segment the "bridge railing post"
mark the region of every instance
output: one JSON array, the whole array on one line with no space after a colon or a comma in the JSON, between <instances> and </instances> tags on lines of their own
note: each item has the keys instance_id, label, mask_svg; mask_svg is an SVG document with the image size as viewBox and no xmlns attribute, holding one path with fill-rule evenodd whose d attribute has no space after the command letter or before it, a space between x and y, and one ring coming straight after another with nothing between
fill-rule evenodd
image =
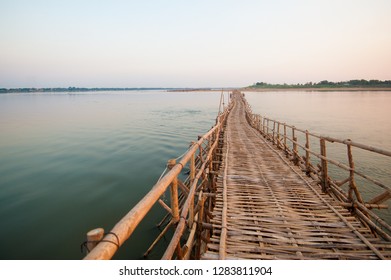
<instances>
[{"instance_id":1,"label":"bridge railing post","mask_svg":"<svg viewBox=\"0 0 391 280\"><path fill-rule=\"evenodd\" d=\"M284 122L284 151L287 152L287 134L286 125Z\"/></svg>"},{"instance_id":2,"label":"bridge railing post","mask_svg":"<svg viewBox=\"0 0 391 280\"><path fill-rule=\"evenodd\" d=\"M306 143L305 145L306 149L305 154L306 152L305 160L306 172L309 173L310 171L310 154L309 150L310 148L309 137L309 133L307 129L305 133L306 137Z\"/></svg>"},{"instance_id":3,"label":"bridge railing post","mask_svg":"<svg viewBox=\"0 0 391 280\"><path fill-rule=\"evenodd\" d=\"M259 117L258 130L262 132L262 121L263 119L261 115L259 115Z\"/></svg>"},{"instance_id":4,"label":"bridge railing post","mask_svg":"<svg viewBox=\"0 0 391 280\"><path fill-rule=\"evenodd\" d=\"M191 186L193 184L195 177L195 154L193 153L190 160L190 182L189 186ZM188 216L190 228L192 226L194 219L194 199L193 199L190 204L189 208L189 212ZM194 142L191 143L194 144Z\"/></svg>"},{"instance_id":5,"label":"bridge railing post","mask_svg":"<svg viewBox=\"0 0 391 280\"><path fill-rule=\"evenodd\" d=\"M321 159L321 180L322 190L325 194L327 192L329 187L328 176L328 164L326 158L327 154L326 153L326 142L324 138L320 138L320 150L322 158Z\"/></svg>"},{"instance_id":6,"label":"bridge railing post","mask_svg":"<svg viewBox=\"0 0 391 280\"><path fill-rule=\"evenodd\" d=\"M171 203L172 217L172 222L175 223L179 221L179 211L178 192L178 181L177 177L174 177L171 183L170 188ZM169 160L167 165L169 169L172 169L176 164L176 160L174 159L170 159L172 160Z\"/></svg>"},{"instance_id":7,"label":"bridge railing post","mask_svg":"<svg viewBox=\"0 0 391 280\"><path fill-rule=\"evenodd\" d=\"M298 154L297 137L295 135L295 128L293 125L292 130L292 140L293 140L292 144L293 152L292 150L293 154L293 161L296 166L298 163Z\"/></svg>"},{"instance_id":8,"label":"bridge railing post","mask_svg":"<svg viewBox=\"0 0 391 280\"><path fill-rule=\"evenodd\" d=\"M86 236L87 236L86 246L87 250L87 254L94 248L96 247L99 242L103 239L104 235L104 229L102 228L98 228L89 231Z\"/></svg>"},{"instance_id":9,"label":"bridge railing post","mask_svg":"<svg viewBox=\"0 0 391 280\"><path fill-rule=\"evenodd\" d=\"M354 192L357 198L357 200L361 203L363 203L363 200L361 195L357 187L354 176L355 165L353 159L352 153L351 144L347 144L347 151L349 163L350 170L349 175L349 186L348 197L351 202L353 202L353 192Z\"/></svg>"},{"instance_id":10,"label":"bridge railing post","mask_svg":"<svg viewBox=\"0 0 391 280\"><path fill-rule=\"evenodd\" d=\"M278 122L277 125L277 147L279 148L281 147L280 143L281 145L280 140L280 122Z\"/></svg>"},{"instance_id":11,"label":"bridge railing post","mask_svg":"<svg viewBox=\"0 0 391 280\"><path fill-rule=\"evenodd\" d=\"M276 140L275 133L276 122L273 120L273 124L272 137L272 141L274 145L275 143L275 138Z\"/></svg>"},{"instance_id":12,"label":"bridge railing post","mask_svg":"<svg viewBox=\"0 0 391 280\"><path fill-rule=\"evenodd\" d=\"M266 130L266 134L267 138L271 138L269 136L269 119L267 119Z\"/></svg>"}]
</instances>

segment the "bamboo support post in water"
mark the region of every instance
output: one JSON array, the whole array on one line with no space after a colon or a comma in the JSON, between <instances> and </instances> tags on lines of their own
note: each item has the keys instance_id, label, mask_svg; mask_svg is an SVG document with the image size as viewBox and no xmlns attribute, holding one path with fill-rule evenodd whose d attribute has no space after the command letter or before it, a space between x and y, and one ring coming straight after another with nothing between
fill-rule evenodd
<instances>
[{"instance_id":1,"label":"bamboo support post in water","mask_svg":"<svg viewBox=\"0 0 391 280\"><path fill-rule=\"evenodd\" d=\"M259 131L262 131L262 119L263 119L261 115L259 115L259 119L258 128Z\"/></svg>"},{"instance_id":2,"label":"bamboo support post in water","mask_svg":"<svg viewBox=\"0 0 391 280\"><path fill-rule=\"evenodd\" d=\"M284 151L287 152L287 136L286 125L284 122Z\"/></svg>"},{"instance_id":3,"label":"bamboo support post in water","mask_svg":"<svg viewBox=\"0 0 391 280\"><path fill-rule=\"evenodd\" d=\"M102 228L96 228L98 229L94 229L88 232L86 236L87 236L87 241L86 245L89 253L93 248L95 248L98 243L103 239L104 235L104 229Z\"/></svg>"},{"instance_id":4,"label":"bamboo support post in water","mask_svg":"<svg viewBox=\"0 0 391 280\"><path fill-rule=\"evenodd\" d=\"M292 130L292 141L293 139L292 144L293 158L293 162L296 166L298 163L298 152L297 137L295 135L295 128L293 125Z\"/></svg>"},{"instance_id":5,"label":"bamboo support post in water","mask_svg":"<svg viewBox=\"0 0 391 280\"><path fill-rule=\"evenodd\" d=\"M307 150L306 151L305 162L306 168L306 172L309 173L310 173L310 159L309 146L310 148L309 139L309 134L307 129L306 131L306 142L305 146Z\"/></svg>"},{"instance_id":6,"label":"bamboo support post in water","mask_svg":"<svg viewBox=\"0 0 391 280\"><path fill-rule=\"evenodd\" d=\"M193 183L195 178L195 156L194 153L191 157L190 162L190 187ZM192 225L194 220L194 199L193 199L190 204L189 209L189 225ZM210 138L209 141L208 145L210 145Z\"/></svg>"},{"instance_id":7,"label":"bamboo support post in water","mask_svg":"<svg viewBox=\"0 0 391 280\"><path fill-rule=\"evenodd\" d=\"M347 144L347 150L350 170L349 181L349 189L348 196L350 201L353 201L353 192L354 192L356 196L358 201L363 204L363 200L355 182L354 176L354 172L355 168L353 159L351 145L349 144Z\"/></svg>"},{"instance_id":8,"label":"bamboo support post in water","mask_svg":"<svg viewBox=\"0 0 391 280\"><path fill-rule=\"evenodd\" d=\"M321 138L320 141L320 146L321 154L323 158L321 158L321 178L322 190L325 194L326 193L329 187L328 178L328 167L327 160L324 158L327 158L326 153L326 143L324 138Z\"/></svg>"},{"instance_id":9,"label":"bamboo support post in water","mask_svg":"<svg viewBox=\"0 0 391 280\"><path fill-rule=\"evenodd\" d=\"M276 123L277 122L273 121L273 126L272 137L272 141L274 145L275 143L275 129Z\"/></svg>"},{"instance_id":10,"label":"bamboo support post in water","mask_svg":"<svg viewBox=\"0 0 391 280\"><path fill-rule=\"evenodd\" d=\"M293 161L295 165L298 165L299 163L298 148L297 141L297 137L293 137Z\"/></svg>"},{"instance_id":11,"label":"bamboo support post in water","mask_svg":"<svg viewBox=\"0 0 391 280\"><path fill-rule=\"evenodd\" d=\"M166 233L173 224L173 223L171 220L161 232L155 240L150 246L146 252L144 253L144 257L147 257L149 254L151 252L158 242Z\"/></svg>"},{"instance_id":12,"label":"bamboo support post in water","mask_svg":"<svg viewBox=\"0 0 391 280\"><path fill-rule=\"evenodd\" d=\"M372 203L376 204L385 202L386 201L391 198L391 192L387 190L386 191L368 201L368 203Z\"/></svg>"},{"instance_id":13,"label":"bamboo support post in water","mask_svg":"<svg viewBox=\"0 0 391 280\"><path fill-rule=\"evenodd\" d=\"M179 212L178 193L178 180L176 176L172 181L170 187L171 201L172 221L175 223L179 221ZM170 159L172 160L169 160L167 165L169 169L172 169L176 164L176 160L174 159Z\"/></svg>"},{"instance_id":14,"label":"bamboo support post in water","mask_svg":"<svg viewBox=\"0 0 391 280\"><path fill-rule=\"evenodd\" d=\"M267 119L266 130L266 134L268 138L269 136L269 119Z\"/></svg>"}]
</instances>

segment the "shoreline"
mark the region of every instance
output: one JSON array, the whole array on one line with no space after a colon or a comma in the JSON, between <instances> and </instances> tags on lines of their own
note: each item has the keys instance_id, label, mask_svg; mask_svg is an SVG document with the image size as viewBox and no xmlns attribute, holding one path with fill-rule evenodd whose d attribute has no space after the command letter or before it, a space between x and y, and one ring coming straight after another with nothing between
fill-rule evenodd
<instances>
[{"instance_id":1,"label":"shoreline","mask_svg":"<svg viewBox=\"0 0 391 280\"><path fill-rule=\"evenodd\" d=\"M288 91L319 91L324 92L328 91L332 92L339 91L391 91L391 87L385 88L381 87L347 87L325 88L318 88L314 87L310 88L303 87L293 88L275 88L269 87L271 88L223 88L219 89L203 88L181 89L166 90L169 92L196 92L200 91L207 92L212 92L231 91L236 90L248 92L272 92L277 91L275 92Z\"/></svg>"},{"instance_id":2,"label":"shoreline","mask_svg":"<svg viewBox=\"0 0 391 280\"><path fill-rule=\"evenodd\" d=\"M311 88L301 87L303 88L297 87L299 88L241 88L242 91L258 92L283 91L391 91L390 87L383 88L383 87L346 87L324 88L317 88L315 87Z\"/></svg>"}]
</instances>

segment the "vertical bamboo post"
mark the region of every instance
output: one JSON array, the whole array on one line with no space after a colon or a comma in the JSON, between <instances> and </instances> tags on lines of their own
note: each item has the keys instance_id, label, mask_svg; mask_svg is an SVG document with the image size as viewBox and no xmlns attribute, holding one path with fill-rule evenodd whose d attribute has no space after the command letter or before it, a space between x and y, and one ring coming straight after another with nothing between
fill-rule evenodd
<instances>
[{"instance_id":1,"label":"vertical bamboo post","mask_svg":"<svg viewBox=\"0 0 391 280\"><path fill-rule=\"evenodd\" d=\"M359 191L355 182L354 175L354 171L355 165L353 159L351 145L349 144L347 144L347 149L349 164L350 169L349 182L349 189L348 196L350 201L352 202L353 200L353 192L354 192L356 196L358 201L363 204L363 200L361 195Z\"/></svg>"},{"instance_id":2,"label":"vertical bamboo post","mask_svg":"<svg viewBox=\"0 0 391 280\"><path fill-rule=\"evenodd\" d=\"M192 185L194 181L195 177L195 154L193 153L190 160L190 185ZM191 228L192 225L194 220L194 198L193 198L190 203L188 216L189 220L189 224ZM209 144L211 139L212 138L209 138ZM194 142L191 143L194 144Z\"/></svg>"},{"instance_id":3,"label":"vertical bamboo post","mask_svg":"<svg viewBox=\"0 0 391 280\"><path fill-rule=\"evenodd\" d=\"M201 165L204 161L203 155L203 151L202 144L200 144L199 147L199 159L201 163ZM202 137L203 136L198 136L198 140L200 140Z\"/></svg>"},{"instance_id":4,"label":"vertical bamboo post","mask_svg":"<svg viewBox=\"0 0 391 280\"><path fill-rule=\"evenodd\" d=\"M307 129L306 131L306 142L305 146L307 150L306 151L305 162L307 174L308 173L310 172L310 159L309 146L310 148L309 139L309 133Z\"/></svg>"},{"instance_id":5,"label":"vertical bamboo post","mask_svg":"<svg viewBox=\"0 0 391 280\"><path fill-rule=\"evenodd\" d=\"M178 180L176 176L172 181L170 187L171 201L172 219L173 223L177 223L179 220L179 212L178 193ZM172 159L168 161L168 168L171 169L176 165L176 160L174 159Z\"/></svg>"},{"instance_id":6,"label":"vertical bamboo post","mask_svg":"<svg viewBox=\"0 0 391 280\"><path fill-rule=\"evenodd\" d=\"M260 117L259 122L259 126L258 130L261 131L262 131L262 121L263 119L261 115L259 115Z\"/></svg>"},{"instance_id":7,"label":"vertical bamboo post","mask_svg":"<svg viewBox=\"0 0 391 280\"><path fill-rule=\"evenodd\" d=\"M321 174L321 178L322 190L325 194L327 192L329 187L328 176L328 166L326 158L327 157L326 150L326 143L324 138L320 138L320 146L321 154L323 158L321 160L321 169L322 167Z\"/></svg>"},{"instance_id":8,"label":"vertical bamboo post","mask_svg":"<svg viewBox=\"0 0 391 280\"><path fill-rule=\"evenodd\" d=\"M278 122L277 125L277 146L279 149L281 145L280 144L280 122Z\"/></svg>"},{"instance_id":9,"label":"vertical bamboo post","mask_svg":"<svg viewBox=\"0 0 391 280\"><path fill-rule=\"evenodd\" d=\"M286 125L284 122L284 149L286 153L287 151L287 136Z\"/></svg>"},{"instance_id":10,"label":"vertical bamboo post","mask_svg":"<svg viewBox=\"0 0 391 280\"><path fill-rule=\"evenodd\" d=\"M98 228L90 231L86 234L87 238L87 242L86 245L88 250L87 253L89 253L92 249L96 247L101 240L103 239L104 235L104 229L102 228Z\"/></svg>"},{"instance_id":11,"label":"vertical bamboo post","mask_svg":"<svg viewBox=\"0 0 391 280\"><path fill-rule=\"evenodd\" d=\"M266 130L266 134L268 138L269 135L269 119L267 119Z\"/></svg>"},{"instance_id":12,"label":"vertical bamboo post","mask_svg":"<svg viewBox=\"0 0 391 280\"><path fill-rule=\"evenodd\" d=\"M298 159L297 154L298 154L297 137L295 135L295 128L293 125L292 130L292 136L293 144L292 142L293 154L293 161L295 165L298 164Z\"/></svg>"},{"instance_id":13,"label":"vertical bamboo post","mask_svg":"<svg viewBox=\"0 0 391 280\"><path fill-rule=\"evenodd\" d=\"M180 260L182 260L184 256L183 253L180 242L180 239L179 241L176 248L177 259Z\"/></svg>"},{"instance_id":14,"label":"vertical bamboo post","mask_svg":"<svg viewBox=\"0 0 391 280\"><path fill-rule=\"evenodd\" d=\"M220 115L221 111L221 107L223 100L222 102L223 96L223 92L222 90L220 97L219 109L218 114L218 118Z\"/></svg>"},{"instance_id":15,"label":"vertical bamboo post","mask_svg":"<svg viewBox=\"0 0 391 280\"><path fill-rule=\"evenodd\" d=\"M273 144L275 144L275 129L276 123L277 122L273 121L273 129L272 136Z\"/></svg>"},{"instance_id":16,"label":"vertical bamboo post","mask_svg":"<svg viewBox=\"0 0 391 280\"><path fill-rule=\"evenodd\" d=\"M266 118L263 119L262 130L264 136L265 134L265 128Z\"/></svg>"}]
</instances>

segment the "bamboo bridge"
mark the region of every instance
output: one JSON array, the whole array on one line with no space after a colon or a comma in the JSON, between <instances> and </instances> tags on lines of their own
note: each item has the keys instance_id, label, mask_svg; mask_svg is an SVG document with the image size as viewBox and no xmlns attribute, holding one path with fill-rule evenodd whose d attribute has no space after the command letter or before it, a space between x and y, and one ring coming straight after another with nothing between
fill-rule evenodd
<instances>
[{"instance_id":1,"label":"bamboo bridge","mask_svg":"<svg viewBox=\"0 0 391 280\"><path fill-rule=\"evenodd\" d=\"M391 259L391 226L383 220L372 209L385 209L391 196L391 188L355 168L352 147L391 158L391 152L353 142L319 135L273 120L254 114L242 93L234 90L227 108L219 113L214 127L190 146L188 150L178 161L172 159L168 163L168 172L159 180L142 200L107 233L101 228L88 231L86 245L89 252L84 259L111 259L115 253L131 235L141 221L155 204L159 204L166 213L159 225L161 233L146 251L145 257L151 252L164 235L170 240L161 259L287 259ZM327 156L327 143L337 143L346 147L347 159L344 164ZM362 183L377 188L375 197L364 199L360 191ZM332 168L339 170L347 177L341 180L333 178Z\"/></svg>"}]
</instances>

